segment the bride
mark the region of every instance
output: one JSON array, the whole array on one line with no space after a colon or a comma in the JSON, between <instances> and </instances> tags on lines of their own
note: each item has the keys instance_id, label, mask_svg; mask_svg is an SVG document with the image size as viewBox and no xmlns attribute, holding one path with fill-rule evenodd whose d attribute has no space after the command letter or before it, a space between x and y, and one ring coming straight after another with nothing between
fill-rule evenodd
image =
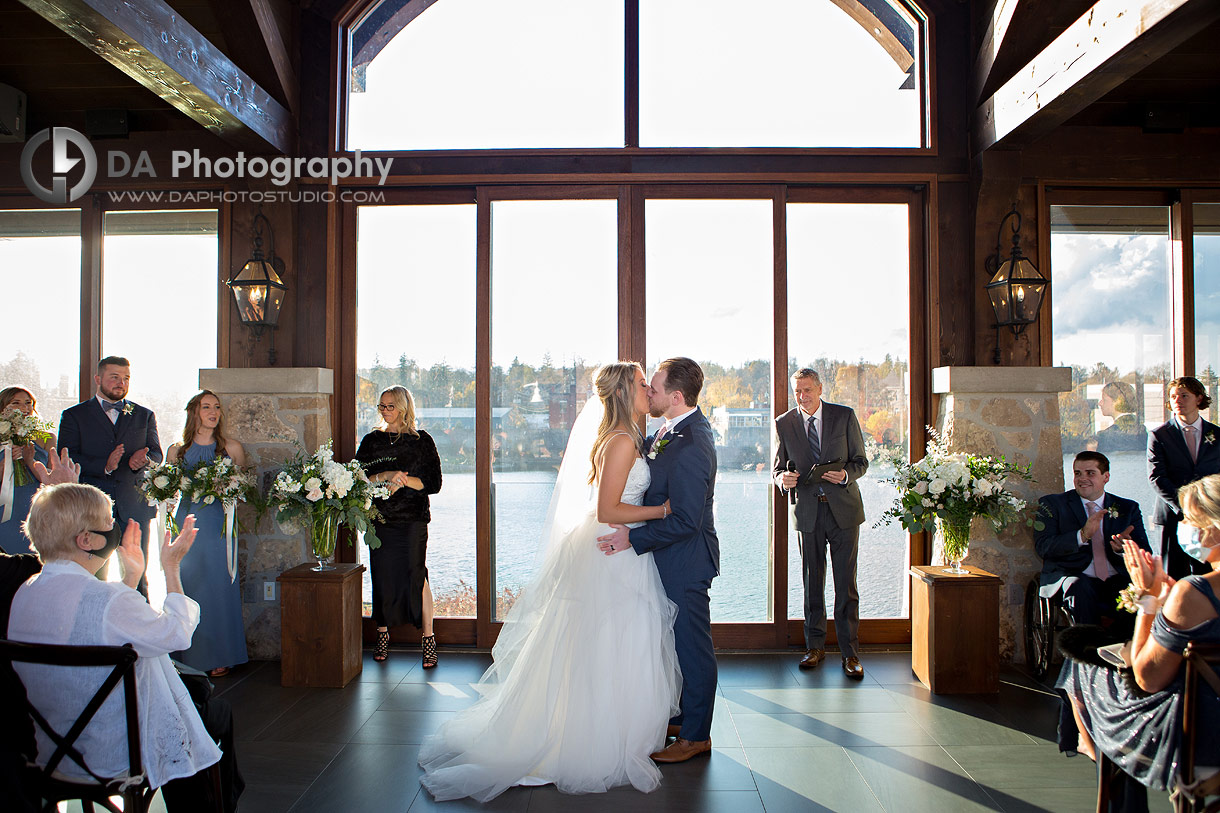
<instances>
[{"instance_id":1,"label":"bride","mask_svg":"<svg viewBox=\"0 0 1220 813\"><path fill-rule=\"evenodd\" d=\"M650 554L606 557L596 547L596 539L609 522L641 524L644 520L665 518L669 506L640 506L650 481L637 422L648 412L648 386L639 364L619 361L601 368L594 377L598 400L591 399L574 425L552 496L536 575L511 607L492 653L494 661L477 686L482 698L447 722L420 747L421 783L438 801L467 797L486 802L513 785L553 784L564 793L597 793L627 783L646 793L660 786L660 772L648 756L664 746L667 722L677 709L681 679L674 648L673 624L677 609L667 598Z\"/></svg>"}]
</instances>

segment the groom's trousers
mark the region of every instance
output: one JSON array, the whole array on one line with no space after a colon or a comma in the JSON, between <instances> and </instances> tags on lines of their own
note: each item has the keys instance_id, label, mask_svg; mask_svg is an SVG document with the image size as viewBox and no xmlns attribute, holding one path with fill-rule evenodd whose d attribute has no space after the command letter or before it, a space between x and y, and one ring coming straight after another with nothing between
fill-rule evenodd
<instances>
[{"instance_id":1,"label":"groom's trousers","mask_svg":"<svg viewBox=\"0 0 1220 813\"><path fill-rule=\"evenodd\" d=\"M804 594L804 631L807 649L824 649L827 631L827 617L825 601L826 555L829 548L835 594L834 617L837 639L843 658L859 656L859 599L857 585L857 566L859 525L842 528L836 523L827 503L818 503L817 517L812 532L796 532L802 559L802 575Z\"/></svg>"},{"instance_id":2,"label":"groom's trousers","mask_svg":"<svg viewBox=\"0 0 1220 813\"><path fill-rule=\"evenodd\" d=\"M679 714L670 720L670 725L680 725L679 737L695 742L709 741L717 682L717 667L711 633L709 589L712 583L709 579L677 585L666 585L667 592L678 608L674 629L676 653L683 679Z\"/></svg>"}]
</instances>

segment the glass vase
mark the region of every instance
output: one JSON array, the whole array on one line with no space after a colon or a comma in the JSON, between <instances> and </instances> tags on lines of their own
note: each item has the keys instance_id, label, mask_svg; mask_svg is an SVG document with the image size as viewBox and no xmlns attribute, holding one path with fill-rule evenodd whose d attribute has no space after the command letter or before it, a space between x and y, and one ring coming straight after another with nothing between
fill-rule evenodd
<instances>
[{"instance_id":1,"label":"glass vase","mask_svg":"<svg viewBox=\"0 0 1220 813\"><path fill-rule=\"evenodd\" d=\"M312 551L318 562L313 571L327 571L335 569L332 563L340 524L339 518L335 513L328 511L313 520L311 527L311 541Z\"/></svg>"},{"instance_id":2,"label":"glass vase","mask_svg":"<svg viewBox=\"0 0 1220 813\"><path fill-rule=\"evenodd\" d=\"M968 553L970 525L971 519L949 518L937 518L937 524L938 532L942 542L946 566L942 572L963 575L970 571L962 566L962 562Z\"/></svg>"}]
</instances>

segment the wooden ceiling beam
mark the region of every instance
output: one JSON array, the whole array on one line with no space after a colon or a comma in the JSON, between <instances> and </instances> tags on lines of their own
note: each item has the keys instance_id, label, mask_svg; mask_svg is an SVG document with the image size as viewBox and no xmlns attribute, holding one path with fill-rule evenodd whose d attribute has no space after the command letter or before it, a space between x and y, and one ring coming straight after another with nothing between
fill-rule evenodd
<instances>
[{"instance_id":1,"label":"wooden ceiling beam","mask_svg":"<svg viewBox=\"0 0 1220 813\"><path fill-rule=\"evenodd\" d=\"M100 0L20 0L26 6L183 113L235 146L258 152L292 153L295 145L295 128L291 114L217 48L162 0L125 0L122 4Z\"/></svg>"},{"instance_id":2,"label":"wooden ceiling beam","mask_svg":"<svg viewBox=\"0 0 1220 813\"><path fill-rule=\"evenodd\" d=\"M294 112L298 109L299 87L296 71L280 20L271 0L211 0L226 44L232 58L245 60L246 67L258 76L268 88Z\"/></svg>"},{"instance_id":3,"label":"wooden ceiling beam","mask_svg":"<svg viewBox=\"0 0 1220 813\"><path fill-rule=\"evenodd\" d=\"M980 106L972 117L972 151L977 154L993 148L1018 149L1046 134L1220 17L1220 4L1214 0L1100 0Z\"/></svg>"}]
</instances>

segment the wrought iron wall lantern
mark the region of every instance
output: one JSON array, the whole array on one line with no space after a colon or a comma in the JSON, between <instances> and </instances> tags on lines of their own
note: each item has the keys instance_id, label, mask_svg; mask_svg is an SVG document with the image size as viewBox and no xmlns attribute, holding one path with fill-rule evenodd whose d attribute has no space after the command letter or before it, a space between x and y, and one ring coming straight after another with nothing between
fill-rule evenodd
<instances>
[{"instance_id":1,"label":"wrought iron wall lantern","mask_svg":"<svg viewBox=\"0 0 1220 813\"><path fill-rule=\"evenodd\" d=\"M985 269L990 279L986 288L996 319L996 347L993 362L998 365L1001 361L999 336L1001 327L1009 327L1014 335L1020 335L1027 326L1034 323L1050 283L1021 251L1020 244L1021 216L1014 202L1012 210L1002 219L998 231L995 253L985 260ZM1005 225L1013 218L1011 250L1004 256L1002 243Z\"/></svg>"},{"instance_id":2,"label":"wrought iron wall lantern","mask_svg":"<svg viewBox=\"0 0 1220 813\"><path fill-rule=\"evenodd\" d=\"M265 330L271 330L268 362L271 366L276 364L274 336L287 288L283 281L286 270L283 260L274 254L274 233L260 206L252 223L253 246L252 255L237 274L226 283L233 293L238 313L243 324L250 328L252 339L246 343L248 357L252 357L255 343L259 343ZM264 230L269 238L269 249L265 257L262 249Z\"/></svg>"}]
</instances>

